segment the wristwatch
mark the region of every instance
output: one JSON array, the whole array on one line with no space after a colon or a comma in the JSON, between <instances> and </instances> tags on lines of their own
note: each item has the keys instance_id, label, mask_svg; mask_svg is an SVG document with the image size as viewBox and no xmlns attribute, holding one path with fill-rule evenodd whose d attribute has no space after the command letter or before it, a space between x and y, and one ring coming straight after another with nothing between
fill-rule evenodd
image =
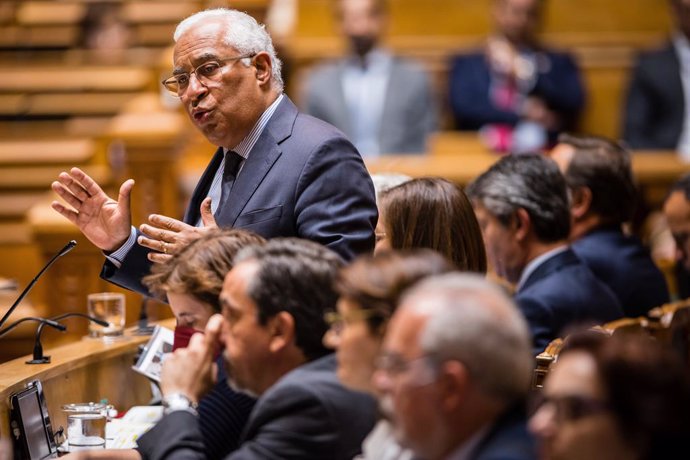
<instances>
[{"instance_id":1,"label":"wristwatch","mask_svg":"<svg viewBox=\"0 0 690 460\"><path fill-rule=\"evenodd\" d=\"M190 400L187 396L181 393L173 393L168 395L167 395L162 398L162 404L164 408L164 413L167 414L171 412L183 410L191 413L196 416L198 415L197 409L198 405Z\"/></svg>"}]
</instances>

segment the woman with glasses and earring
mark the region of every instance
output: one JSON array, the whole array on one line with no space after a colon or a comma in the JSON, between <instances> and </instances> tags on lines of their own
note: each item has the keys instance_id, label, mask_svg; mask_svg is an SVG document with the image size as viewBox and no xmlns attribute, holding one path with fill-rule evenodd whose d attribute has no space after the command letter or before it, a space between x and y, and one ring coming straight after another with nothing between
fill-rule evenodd
<instances>
[{"instance_id":1,"label":"woman with glasses and earring","mask_svg":"<svg viewBox=\"0 0 690 460\"><path fill-rule=\"evenodd\" d=\"M536 410L530 421L529 428L539 441L541 460L621 460L690 459L690 382L686 368L672 351L646 336L626 335L609 337L601 332L585 331L569 336L553 369L547 379Z\"/></svg>"},{"instance_id":2,"label":"woman with glasses and earring","mask_svg":"<svg viewBox=\"0 0 690 460\"><path fill-rule=\"evenodd\" d=\"M341 270L336 280L336 289L340 297L337 303L337 311L328 313L325 319L331 327L324 337L325 345L336 349L338 378L349 388L374 394L375 390L371 382L388 320L392 315L404 290L423 278L452 271L453 267L442 255L428 248L406 251L389 251L370 256L362 256ZM392 437L388 423L382 420L364 441L362 458L382 460L401 460L411 458L411 453L397 445Z\"/></svg>"}]
</instances>

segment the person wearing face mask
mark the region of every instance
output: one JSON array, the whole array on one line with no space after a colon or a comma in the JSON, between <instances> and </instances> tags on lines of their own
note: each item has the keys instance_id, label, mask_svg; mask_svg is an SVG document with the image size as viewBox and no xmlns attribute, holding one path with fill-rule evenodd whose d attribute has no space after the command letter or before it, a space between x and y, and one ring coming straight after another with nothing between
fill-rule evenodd
<instances>
[{"instance_id":1,"label":"person wearing face mask","mask_svg":"<svg viewBox=\"0 0 690 460\"><path fill-rule=\"evenodd\" d=\"M151 274L144 278L143 283L159 298L168 302L177 321L174 333L173 350L186 347L194 333L203 333L209 318L220 311L219 296L225 275L233 266L233 259L240 249L247 246L263 244L265 239L248 231L229 229L214 229L186 247L166 264L155 264ZM218 368L218 381L209 394L199 402L197 409L200 429L202 433L208 459L222 458L238 447L241 433L255 403L255 399L231 389L227 382L227 377L221 364ZM130 459L148 458L138 450L103 450L71 454L76 458L112 458ZM220 349L215 360L220 360Z\"/></svg>"},{"instance_id":2,"label":"person wearing face mask","mask_svg":"<svg viewBox=\"0 0 690 460\"><path fill-rule=\"evenodd\" d=\"M436 128L437 119L436 106L427 74L417 63L394 56L380 44L388 19L386 0L338 0L336 16L341 33L348 43L348 55L333 62L325 63L314 70L303 87L302 106L304 111L339 128L351 139L363 157L392 153L423 153L426 149L427 136Z\"/></svg>"}]
</instances>

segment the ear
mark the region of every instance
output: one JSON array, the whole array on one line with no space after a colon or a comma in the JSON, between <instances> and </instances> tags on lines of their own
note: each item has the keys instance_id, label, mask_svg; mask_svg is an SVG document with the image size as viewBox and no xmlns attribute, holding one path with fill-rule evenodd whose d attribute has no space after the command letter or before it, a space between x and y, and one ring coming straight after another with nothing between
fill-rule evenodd
<instances>
[{"instance_id":1,"label":"ear","mask_svg":"<svg viewBox=\"0 0 690 460\"><path fill-rule=\"evenodd\" d=\"M272 65L271 61L270 56L267 52L263 51L255 55L253 59L253 64L256 70L256 78L260 85L263 86L269 84L272 76Z\"/></svg>"},{"instance_id":2,"label":"ear","mask_svg":"<svg viewBox=\"0 0 690 460\"><path fill-rule=\"evenodd\" d=\"M531 231L531 220L528 212L523 208L518 208L514 216L513 225L515 236L516 241L521 241L525 240Z\"/></svg>"},{"instance_id":3,"label":"ear","mask_svg":"<svg viewBox=\"0 0 690 460\"><path fill-rule=\"evenodd\" d=\"M574 219L578 220L585 216L589 211L592 201L592 190L584 186L571 191L571 213Z\"/></svg>"},{"instance_id":4,"label":"ear","mask_svg":"<svg viewBox=\"0 0 690 460\"><path fill-rule=\"evenodd\" d=\"M268 326L270 335L269 350L274 353L279 351L293 344L295 340L295 326L293 316L287 312L283 311L274 316L269 322Z\"/></svg>"},{"instance_id":5,"label":"ear","mask_svg":"<svg viewBox=\"0 0 690 460\"><path fill-rule=\"evenodd\" d=\"M440 396L439 400L442 410L447 413L456 411L464 404L468 397L471 383L469 373L464 364L458 361L450 360L444 362L440 370L438 381L438 393Z\"/></svg>"}]
</instances>

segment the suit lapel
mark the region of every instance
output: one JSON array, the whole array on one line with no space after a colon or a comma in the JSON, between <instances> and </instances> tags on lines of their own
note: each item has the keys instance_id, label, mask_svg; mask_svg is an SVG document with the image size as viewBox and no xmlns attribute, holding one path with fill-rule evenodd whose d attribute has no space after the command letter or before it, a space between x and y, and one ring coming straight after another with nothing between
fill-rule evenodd
<instances>
[{"instance_id":1,"label":"suit lapel","mask_svg":"<svg viewBox=\"0 0 690 460\"><path fill-rule=\"evenodd\" d=\"M298 111L292 102L285 95L283 100L278 107L252 149L233 186L228 202L227 208L222 210L219 215L219 221L224 225L233 225L249 200L274 164L283 152L279 144L291 135L292 130Z\"/></svg>"},{"instance_id":2,"label":"suit lapel","mask_svg":"<svg viewBox=\"0 0 690 460\"><path fill-rule=\"evenodd\" d=\"M333 82L332 87L334 89L333 93L329 96L331 99L330 105L334 108L334 113L335 119L332 124L341 128L340 129L350 137L352 136L352 125L350 117L348 105L345 97L343 75L345 74L346 66L346 62L341 60L337 63L336 68L332 75Z\"/></svg>"},{"instance_id":3,"label":"suit lapel","mask_svg":"<svg viewBox=\"0 0 690 460\"><path fill-rule=\"evenodd\" d=\"M520 289L520 292L525 290L542 279L565 266L577 263L578 259L574 252L569 247L568 249L555 255L544 262L535 269L527 279Z\"/></svg>"},{"instance_id":4,"label":"suit lapel","mask_svg":"<svg viewBox=\"0 0 690 460\"><path fill-rule=\"evenodd\" d=\"M195 226L200 217L200 205L203 200L208 194L211 185L216 172L222 160L224 154L222 148L218 148L215 153L211 161L202 175L194 190L191 199L184 216L184 222Z\"/></svg>"}]
</instances>

